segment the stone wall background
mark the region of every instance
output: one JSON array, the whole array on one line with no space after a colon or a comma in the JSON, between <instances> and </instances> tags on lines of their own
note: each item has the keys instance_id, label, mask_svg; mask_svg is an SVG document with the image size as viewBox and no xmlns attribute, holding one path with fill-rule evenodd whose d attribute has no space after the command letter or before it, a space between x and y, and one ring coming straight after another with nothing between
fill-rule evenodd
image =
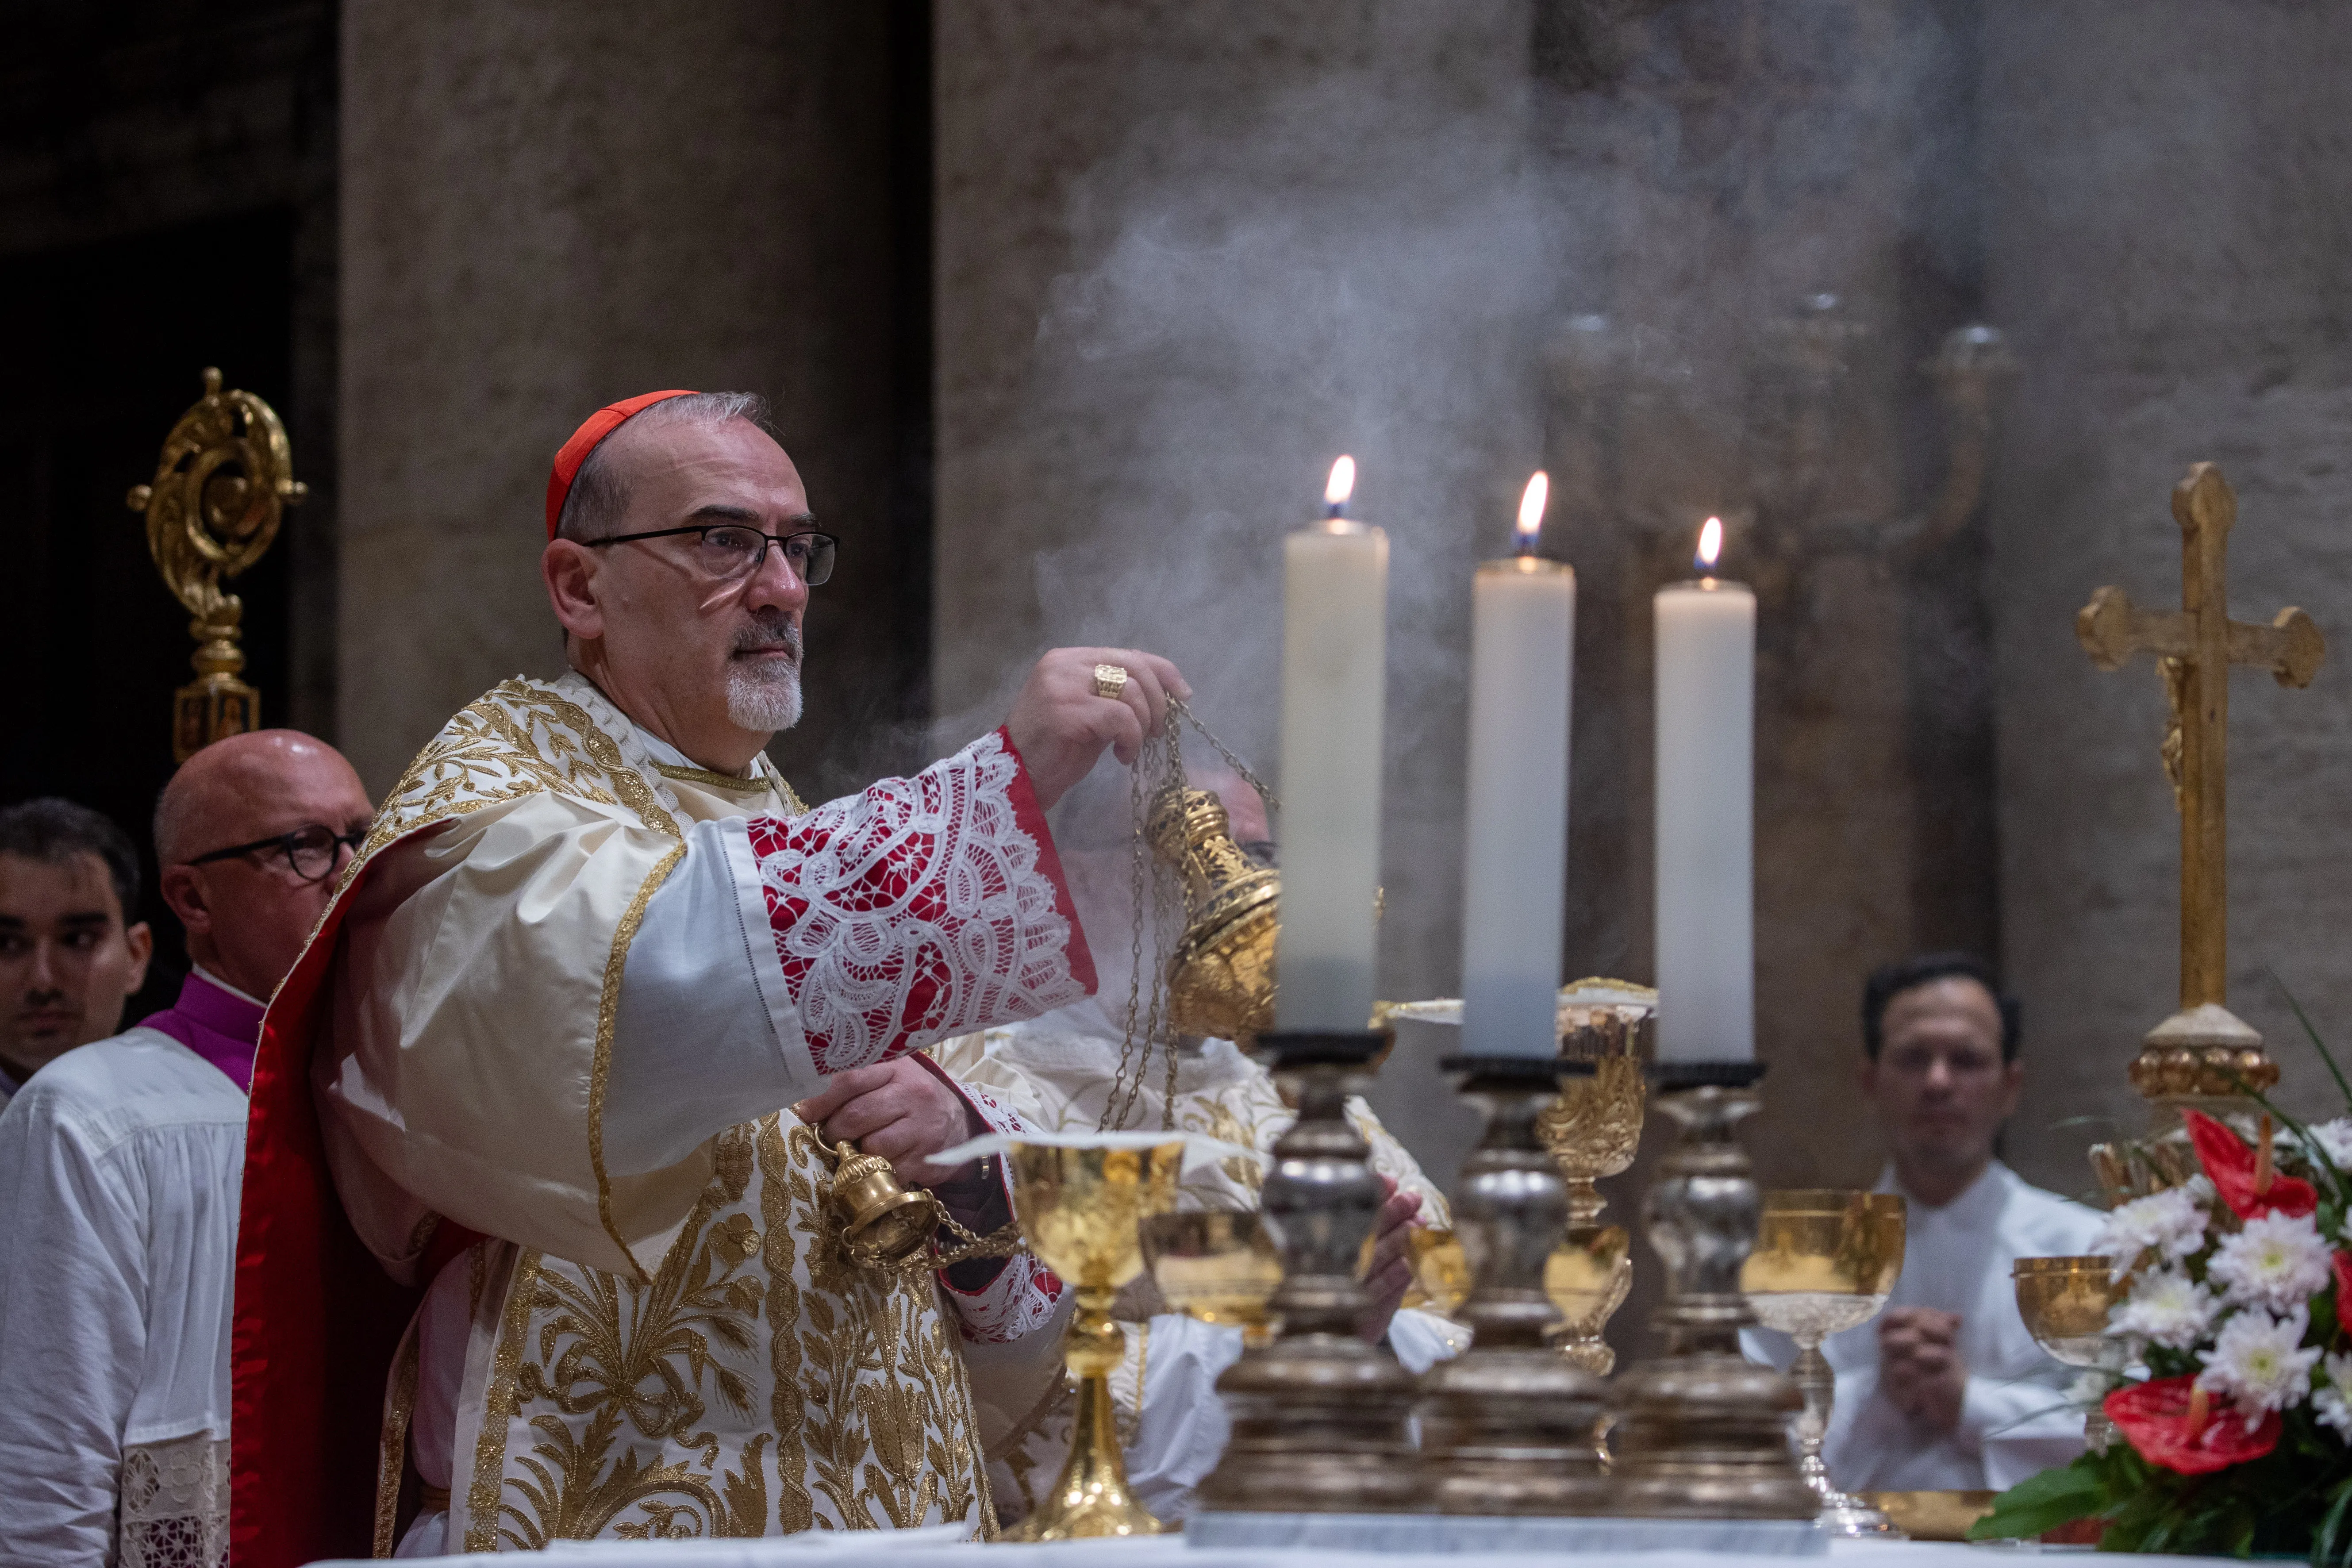
<instances>
[{"instance_id":1,"label":"stone wall background","mask_svg":"<svg viewBox=\"0 0 2352 1568\"><path fill-rule=\"evenodd\" d=\"M2011 1135L2021 1170L2067 1191L2085 1184L2078 1152L2092 1131L2064 1119L2102 1115L2133 1131L2143 1114L2120 1074L2142 1034L2175 1008L2178 823L2157 757L2166 705L2151 668L2098 673L2073 642L2070 616L2100 584L2120 584L2141 604L2178 605L2181 553L2168 491L2193 460L2217 461L2240 495L2230 559L2232 616L2263 622L2290 603L2307 608L2333 645L2312 688L2291 692L2255 670L2232 679L2229 792L2231 1007L2263 1034L2285 1071L2284 1104L2325 1114L2334 1095L2271 970L2339 1047L2352 1038L2352 973L2344 962L2352 843L2342 805L2352 746L2352 134L2332 106L2352 59L2352 13L2319 5L2170 3L2126 8L2064 0L1988 5L1984 26L1987 264L1990 308L2015 334L2027 367L2011 406L1991 510L1999 681L2003 951L2028 1008L2034 1104Z\"/></svg>"},{"instance_id":2,"label":"stone wall background","mask_svg":"<svg viewBox=\"0 0 2352 1568\"><path fill-rule=\"evenodd\" d=\"M775 751L804 790L837 791L907 762L908 719L921 704L929 597L928 8L915 5L778 7L744 1L634 6L348 0L343 20L343 457L341 679L346 749L379 792L453 711L502 677L561 672L561 643L537 574L549 462L577 423L606 402L662 386L755 390L767 394L819 515L844 538L838 571L811 608L808 718Z\"/></svg>"}]
</instances>

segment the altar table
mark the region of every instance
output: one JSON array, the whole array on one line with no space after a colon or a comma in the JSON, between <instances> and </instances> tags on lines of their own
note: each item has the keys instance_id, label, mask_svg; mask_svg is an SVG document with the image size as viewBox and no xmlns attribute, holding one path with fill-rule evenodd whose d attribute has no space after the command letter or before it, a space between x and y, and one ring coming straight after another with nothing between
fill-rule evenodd
<instances>
[{"instance_id":1,"label":"altar table","mask_svg":"<svg viewBox=\"0 0 2352 1568\"><path fill-rule=\"evenodd\" d=\"M852 1558L862 1568L1555 1568L1564 1561L1560 1554L1343 1552L1320 1550L1188 1548L1181 1536L1054 1543L980 1545L939 1539L946 1531L824 1532L763 1541L557 1543L548 1555L593 1560L582 1568L811 1568ZM1837 1541L1829 1552L1838 1568L2000 1568L2005 1559L2078 1552L2083 1549ZM1790 1568L1789 1557L1687 1551L1577 1553L1576 1568ZM2244 1567L2234 1559L2107 1555L2096 1558L2099 1568L2190 1568ZM456 1568L480 1559L447 1557L408 1561ZM329 1568L373 1568L355 1562Z\"/></svg>"}]
</instances>

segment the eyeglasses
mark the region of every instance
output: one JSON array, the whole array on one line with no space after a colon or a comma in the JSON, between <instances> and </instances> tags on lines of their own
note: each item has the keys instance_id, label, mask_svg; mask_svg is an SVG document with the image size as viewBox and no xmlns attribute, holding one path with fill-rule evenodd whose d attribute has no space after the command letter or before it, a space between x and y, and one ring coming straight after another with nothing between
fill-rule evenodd
<instances>
[{"instance_id":1,"label":"eyeglasses","mask_svg":"<svg viewBox=\"0 0 2352 1568\"><path fill-rule=\"evenodd\" d=\"M213 851L190 858L185 865L201 865L247 855L274 851L282 854L293 873L306 882L315 883L323 880L335 871L341 859L340 849L347 848L356 855L367 835L364 827L341 835L322 825L313 824L279 835Z\"/></svg>"},{"instance_id":2,"label":"eyeglasses","mask_svg":"<svg viewBox=\"0 0 2352 1568\"><path fill-rule=\"evenodd\" d=\"M697 525L626 534L586 542L592 548L666 537L697 535L693 564L709 578L730 582L747 578L760 569L772 544L782 549L788 565L806 586L823 585L832 574L837 543L835 537L820 531L807 531L772 536L744 524Z\"/></svg>"}]
</instances>

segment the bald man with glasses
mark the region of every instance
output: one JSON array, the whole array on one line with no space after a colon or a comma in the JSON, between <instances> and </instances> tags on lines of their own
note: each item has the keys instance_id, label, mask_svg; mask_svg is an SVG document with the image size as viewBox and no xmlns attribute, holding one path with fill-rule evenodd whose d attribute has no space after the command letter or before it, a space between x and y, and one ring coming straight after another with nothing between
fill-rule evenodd
<instances>
[{"instance_id":1,"label":"bald man with glasses","mask_svg":"<svg viewBox=\"0 0 2352 1568\"><path fill-rule=\"evenodd\" d=\"M184 924L192 970L174 1005L122 1033L69 1050L36 1072L0 1120L0 1472L9 1482L8 1559L49 1563L220 1563L227 1547L230 1308L250 1075L267 1000L293 966L373 814L357 774L332 747L289 730L230 737L196 752L164 787L153 823L163 898Z\"/></svg>"}]
</instances>

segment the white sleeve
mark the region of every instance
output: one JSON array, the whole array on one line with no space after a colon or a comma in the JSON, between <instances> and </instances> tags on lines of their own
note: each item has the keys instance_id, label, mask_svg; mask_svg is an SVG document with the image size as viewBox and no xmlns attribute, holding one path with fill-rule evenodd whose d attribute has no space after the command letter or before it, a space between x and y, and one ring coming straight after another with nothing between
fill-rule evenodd
<instances>
[{"instance_id":1,"label":"white sleeve","mask_svg":"<svg viewBox=\"0 0 2352 1568\"><path fill-rule=\"evenodd\" d=\"M1190 1513L1195 1489L1215 1466L1228 1439L1231 1420L1213 1387L1219 1376L1243 1352L1240 1329L1204 1323L1181 1314L1160 1314L1143 1325L1127 1324L1130 1359L1141 1354L1142 1388L1132 1443L1124 1457L1130 1484L1144 1505L1165 1522Z\"/></svg>"},{"instance_id":2,"label":"white sleeve","mask_svg":"<svg viewBox=\"0 0 2352 1568\"><path fill-rule=\"evenodd\" d=\"M603 1127L607 1168L620 1175L674 1165L719 1131L810 1098L822 1087L786 987L744 818L693 823L686 833L686 855L646 905L643 921L628 948L614 1026Z\"/></svg>"},{"instance_id":3,"label":"white sleeve","mask_svg":"<svg viewBox=\"0 0 2352 1568\"><path fill-rule=\"evenodd\" d=\"M1392 1352L1408 1372L1417 1376L1442 1362L1450 1361L1468 1348L1473 1337L1471 1330L1441 1315L1418 1310L1401 1308L1391 1316L1388 1340Z\"/></svg>"},{"instance_id":4,"label":"white sleeve","mask_svg":"<svg viewBox=\"0 0 2352 1568\"><path fill-rule=\"evenodd\" d=\"M2084 1449L2083 1411L2070 1404L2063 1393L2045 1383L2030 1380L2011 1381L1973 1374L1969 1378L1955 1438L1965 1447L1979 1452L1986 1469L1985 1486L2001 1490L2042 1469L2068 1464Z\"/></svg>"},{"instance_id":5,"label":"white sleeve","mask_svg":"<svg viewBox=\"0 0 2352 1568\"><path fill-rule=\"evenodd\" d=\"M9 1487L9 1515L0 1531L12 1561L100 1563L112 1561L123 1435L148 1348L144 1305L148 1284L140 1197L127 1186L124 1168L58 1120L54 1100L37 1078L0 1117L0 1473Z\"/></svg>"}]
</instances>

